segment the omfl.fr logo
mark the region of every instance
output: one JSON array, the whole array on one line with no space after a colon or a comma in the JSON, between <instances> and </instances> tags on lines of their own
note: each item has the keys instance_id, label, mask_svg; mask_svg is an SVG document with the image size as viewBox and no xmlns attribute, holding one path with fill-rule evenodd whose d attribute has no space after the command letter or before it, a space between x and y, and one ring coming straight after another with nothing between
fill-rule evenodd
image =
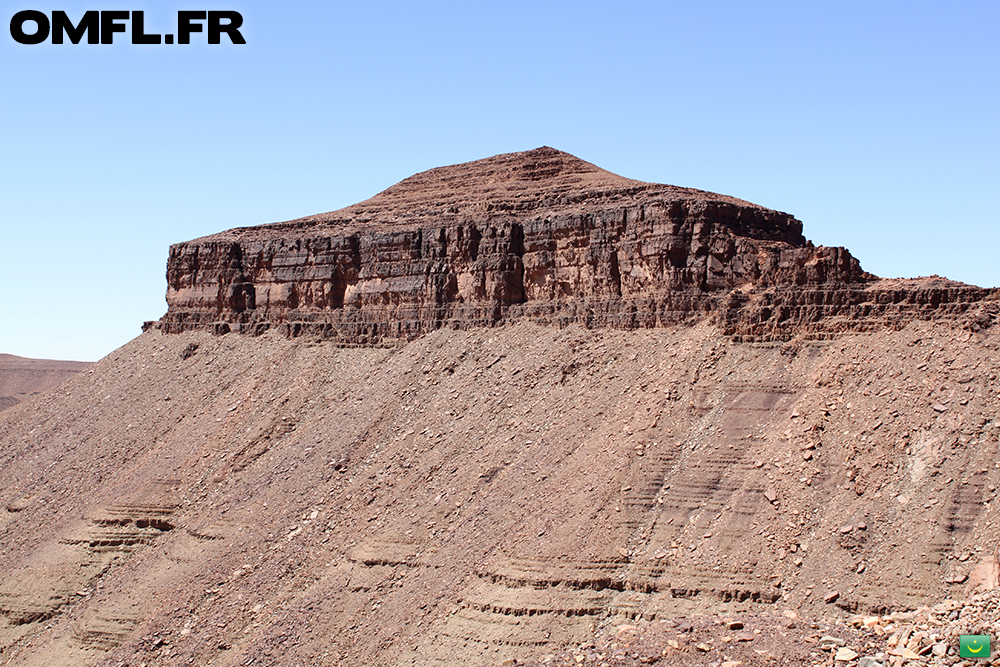
<instances>
[{"instance_id":1,"label":"omfl.fr logo","mask_svg":"<svg viewBox=\"0 0 1000 667\"><path fill-rule=\"evenodd\" d=\"M232 44L247 44L240 30L243 23L243 16L238 11L177 11L176 32L163 35L156 33L147 33L144 11L127 11L123 10L105 11L89 10L74 22L65 11L53 11L49 14L36 10L22 10L14 14L10 21L10 36L19 43L26 45L38 45L50 40L52 44L80 43L109 45L114 43L115 34L131 32L131 44L174 44L176 35L176 44L190 44L192 33L205 33L208 44L220 45L224 34Z\"/></svg>"}]
</instances>

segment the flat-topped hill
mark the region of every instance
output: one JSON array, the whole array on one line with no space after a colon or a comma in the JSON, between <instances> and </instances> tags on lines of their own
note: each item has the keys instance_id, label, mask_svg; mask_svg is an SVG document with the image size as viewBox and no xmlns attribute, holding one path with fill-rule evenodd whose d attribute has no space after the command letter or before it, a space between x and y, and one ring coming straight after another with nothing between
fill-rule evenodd
<instances>
[{"instance_id":1,"label":"flat-topped hill","mask_svg":"<svg viewBox=\"0 0 1000 667\"><path fill-rule=\"evenodd\" d=\"M786 340L794 336L825 337L837 332L898 325L913 318L955 317L992 292L945 280L931 285L877 282L845 248L812 246L802 234L802 224L792 216L723 195L623 178L565 153L547 147L431 170L415 175L362 202L340 210L281 223L234 229L171 247L167 269L169 310L159 325L167 332L202 330L258 334L274 327L291 336L308 334L350 345L397 344L443 327L455 329L497 325L525 319L547 324L632 329L668 326L710 317L741 340Z\"/></svg>"},{"instance_id":2,"label":"flat-topped hill","mask_svg":"<svg viewBox=\"0 0 1000 667\"><path fill-rule=\"evenodd\" d=\"M81 362L35 359L0 353L0 410L8 408L29 397L54 387L88 367L89 363Z\"/></svg>"}]
</instances>

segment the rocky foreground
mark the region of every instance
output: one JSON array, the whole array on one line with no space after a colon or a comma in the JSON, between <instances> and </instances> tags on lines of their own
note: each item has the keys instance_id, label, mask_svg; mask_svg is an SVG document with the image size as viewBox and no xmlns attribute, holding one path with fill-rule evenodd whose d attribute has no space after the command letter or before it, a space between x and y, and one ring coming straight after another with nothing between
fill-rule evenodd
<instances>
[{"instance_id":1,"label":"rocky foreground","mask_svg":"<svg viewBox=\"0 0 1000 667\"><path fill-rule=\"evenodd\" d=\"M2 413L0 429L0 665L235 665L253 661L285 665L468 665L544 656L589 643L622 625L651 624L706 615L783 618L786 609L826 626L856 614L886 616L977 594L995 560L997 514L1000 341L993 325L975 333L948 323L913 322L904 328L795 344L735 344L710 325L624 332L518 325L461 332L437 331L397 349L333 347L316 339L149 331L61 387ZM862 657L878 647L849 644Z\"/></svg>"},{"instance_id":2,"label":"rocky foreground","mask_svg":"<svg viewBox=\"0 0 1000 667\"><path fill-rule=\"evenodd\" d=\"M511 659L502 664L535 667L543 665L581 665L637 667L652 664L685 666L692 665L710 665L717 667L780 665L835 665L863 667L940 666L973 667L1000 664L996 642L1000 634L1000 593L994 590L962 602L947 600L932 607L921 607L911 612L897 612L884 616L855 616L843 619L803 618L793 610L765 615L699 615L688 618L669 619L638 625L623 624L612 634L561 652L524 660ZM992 653L983 660L959 658L959 639L960 635L985 635L993 637Z\"/></svg>"}]
</instances>

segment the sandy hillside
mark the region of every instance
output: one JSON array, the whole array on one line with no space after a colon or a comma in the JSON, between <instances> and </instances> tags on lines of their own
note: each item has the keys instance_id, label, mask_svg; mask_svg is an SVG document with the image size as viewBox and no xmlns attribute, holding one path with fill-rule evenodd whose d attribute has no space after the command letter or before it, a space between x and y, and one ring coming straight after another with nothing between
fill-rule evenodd
<instances>
[{"instance_id":1,"label":"sandy hillside","mask_svg":"<svg viewBox=\"0 0 1000 667\"><path fill-rule=\"evenodd\" d=\"M995 572L997 463L999 335L990 327L973 333L956 323L915 322L902 329L779 344L734 343L710 324L629 332L546 327L525 323L492 329L439 331L393 348L342 348L315 340L149 331L59 388L0 416L0 665L464 665L543 657L596 642L623 624L660 627L704 613L787 619L785 610L830 626L857 613L888 616L972 594Z\"/></svg>"}]
</instances>

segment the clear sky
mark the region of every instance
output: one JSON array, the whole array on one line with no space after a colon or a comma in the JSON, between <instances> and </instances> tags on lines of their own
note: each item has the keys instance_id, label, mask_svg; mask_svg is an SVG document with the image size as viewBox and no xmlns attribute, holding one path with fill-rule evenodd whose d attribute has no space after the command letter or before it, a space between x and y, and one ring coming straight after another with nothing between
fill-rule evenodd
<instances>
[{"instance_id":1,"label":"clear sky","mask_svg":"<svg viewBox=\"0 0 1000 667\"><path fill-rule=\"evenodd\" d=\"M139 334L141 322L163 315L168 245L234 227L284 220L348 206L424 169L549 145L630 178L688 186L732 195L796 215L816 244L847 246L870 272L891 278L937 274L983 286L1000 285L1000 221L992 199L1000 188L1000 4L994 1L688 2L288 2L161 0L40 3L0 1L0 352L43 358L96 360ZM143 10L147 33L175 32L178 10L234 10L242 13L245 45L209 45L203 32L188 45L133 45L127 32L110 45L18 45L7 28L15 11L56 7L76 22L86 10Z\"/></svg>"}]
</instances>

